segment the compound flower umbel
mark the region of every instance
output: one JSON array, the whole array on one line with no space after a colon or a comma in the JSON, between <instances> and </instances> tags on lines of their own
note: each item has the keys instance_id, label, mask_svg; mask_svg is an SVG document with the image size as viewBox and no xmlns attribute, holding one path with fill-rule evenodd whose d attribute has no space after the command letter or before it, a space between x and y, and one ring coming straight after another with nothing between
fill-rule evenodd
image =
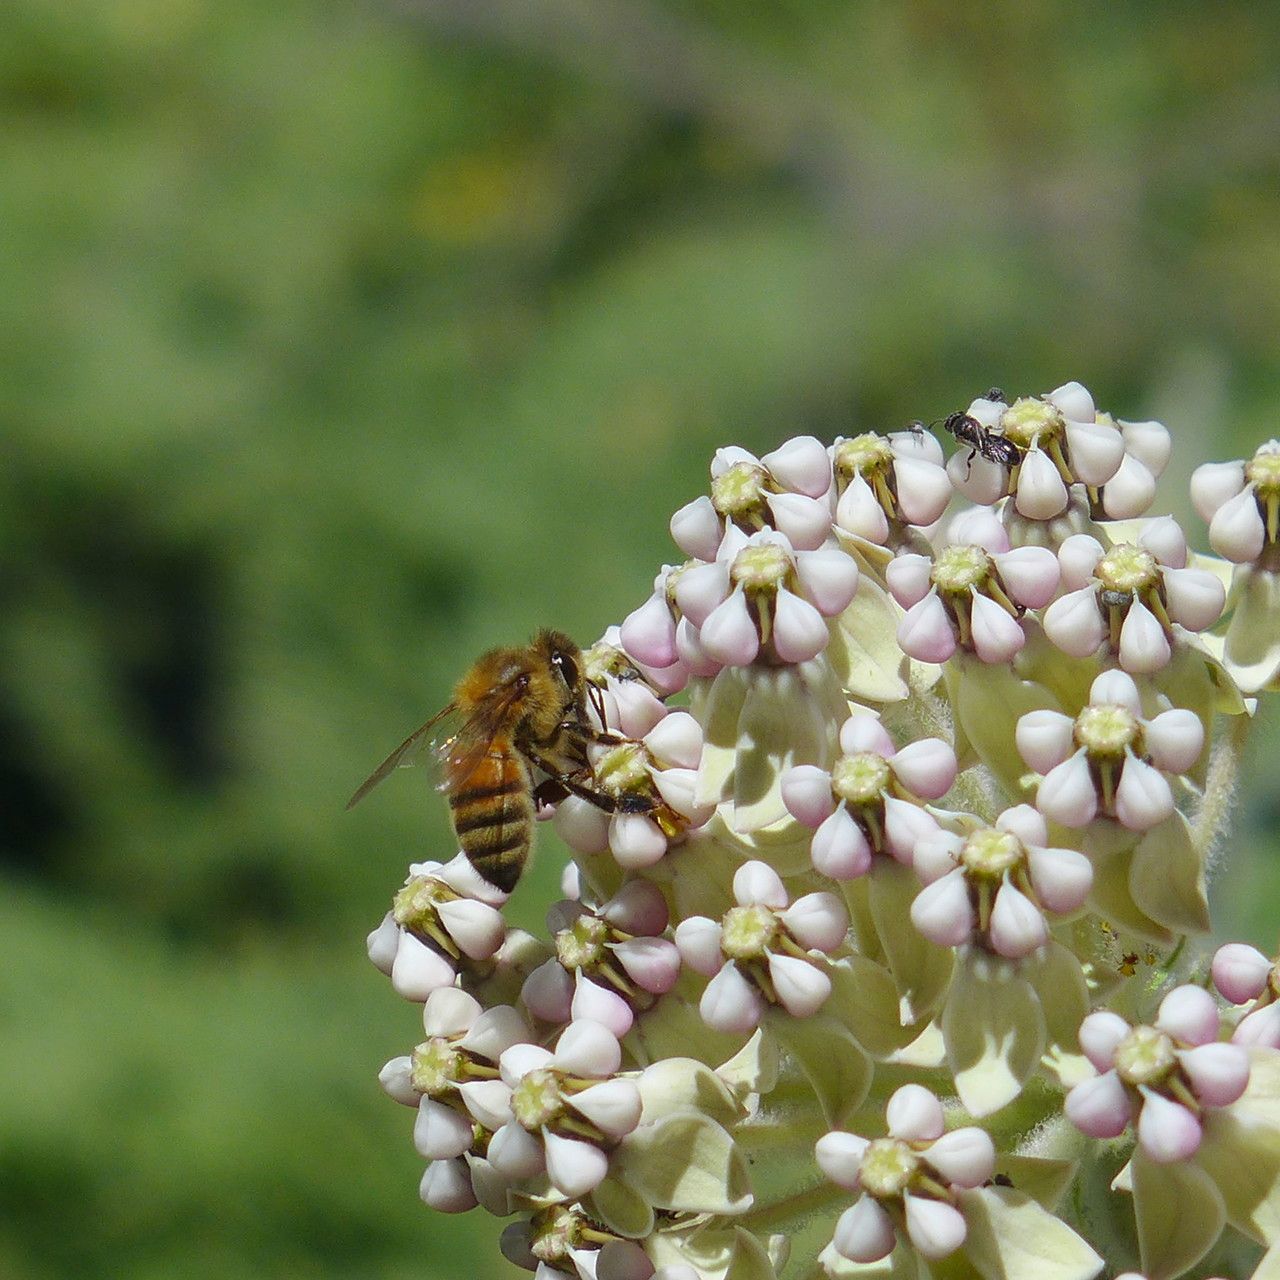
<instances>
[{"instance_id":1,"label":"compound flower umbel","mask_svg":"<svg viewBox=\"0 0 1280 1280\"><path fill-rule=\"evenodd\" d=\"M383 1088L416 1112L412 1140L427 1164L418 1193L431 1208L503 1217L501 1251L542 1280L919 1280L1092 1280L1100 1274L1271 1276L1280 1253L1280 982L1275 961L1240 943L1207 956L1208 876L1221 862L1240 746L1263 694L1280 684L1280 447L1196 471L1192 495L1220 559L1193 551L1172 517L1144 518L1169 462L1171 435L1160 423L1114 419L1070 381L1046 395L981 395L940 434L906 419L900 431L849 430L830 445L803 435L761 455L730 446L712 460L710 493L675 512L670 529L681 553L582 657L585 695L567 714L588 743L585 767L543 780L572 859L542 941L505 923L506 900L460 856L415 864L368 949L399 995L423 1004L424 1039L383 1067Z\"/></svg>"}]
</instances>

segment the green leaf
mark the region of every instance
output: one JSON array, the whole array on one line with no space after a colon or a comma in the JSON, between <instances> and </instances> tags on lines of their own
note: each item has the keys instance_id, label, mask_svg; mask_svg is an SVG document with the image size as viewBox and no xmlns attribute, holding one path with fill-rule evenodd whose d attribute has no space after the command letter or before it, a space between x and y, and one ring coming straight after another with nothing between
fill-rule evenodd
<instances>
[{"instance_id":1,"label":"green leaf","mask_svg":"<svg viewBox=\"0 0 1280 1280\"><path fill-rule=\"evenodd\" d=\"M1130 889L1135 904L1152 919L1176 933L1206 933L1210 927L1203 859L1194 844L1189 823L1181 813L1176 813L1146 833L1135 848L1130 871Z\"/></svg>"},{"instance_id":2,"label":"green leaf","mask_svg":"<svg viewBox=\"0 0 1280 1280\"><path fill-rule=\"evenodd\" d=\"M738 1097L754 1094L768 1094L776 1083L779 1068L777 1046L774 1038L758 1029L736 1055L715 1069L716 1076Z\"/></svg>"},{"instance_id":3,"label":"green leaf","mask_svg":"<svg viewBox=\"0 0 1280 1280\"><path fill-rule=\"evenodd\" d=\"M740 1118L740 1110L728 1086L709 1066L690 1058L666 1058L645 1068L636 1081L642 1102L641 1124L653 1123L667 1115L683 1110L692 1110L708 1116L727 1128Z\"/></svg>"},{"instance_id":4,"label":"green leaf","mask_svg":"<svg viewBox=\"0 0 1280 1280\"><path fill-rule=\"evenodd\" d=\"M824 1013L802 1019L793 1018L780 1011L772 1010L767 1016L767 1027L795 1060L813 1087L828 1126L836 1129L864 1101L870 1086L873 1070L871 1059L848 1028L835 1018Z\"/></svg>"},{"instance_id":5,"label":"green leaf","mask_svg":"<svg viewBox=\"0 0 1280 1280\"><path fill-rule=\"evenodd\" d=\"M735 1228L735 1244L724 1280L777 1280L776 1273L765 1248L753 1233L741 1228Z\"/></svg>"},{"instance_id":6,"label":"green leaf","mask_svg":"<svg viewBox=\"0 0 1280 1280\"><path fill-rule=\"evenodd\" d=\"M1232 1225L1252 1238L1270 1246L1280 1243L1280 1053L1270 1050L1256 1050L1250 1053L1251 1075L1245 1094L1229 1107L1206 1111L1203 1121L1204 1139L1195 1159L1216 1184L1225 1201L1227 1216Z\"/></svg>"},{"instance_id":7,"label":"green leaf","mask_svg":"<svg viewBox=\"0 0 1280 1280\"><path fill-rule=\"evenodd\" d=\"M984 663L963 651L958 651L944 667L946 687L955 717L969 745L1011 797L1022 798L1020 779L1027 770L1014 746L1014 732L1018 719L1033 710L1060 710L1058 700L1041 684L1018 678L1010 666Z\"/></svg>"},{"instance_id":8,"label":"green leaf","mask_svg":"<svg viewBox=\"0 0 1280 1280\"><path fill-rule=\"evenodd\" d=\"M1013 1185L1013 1189L1030 1197L1051 1213L1072 1184L1078 1165L1076 1161L1026 1156L997 1154L995 1173L1005 1175Z\"/></svg>"},{"instance_id":9,"label":"green leaf","mask_svg":"<svg viewBox=\"0 0 1280 1280\"><path fill-rule=\"evenodd\" d=\"M1234 610L1226 635L1224 650L1224 663L1240 688L1247 693L1255 693L1272 683L1280 672L1280 574L1250 565L1241 565L1235 572L1232 587Z\"/></svg>"},{"instance_id":10,"label":"green leaf","mask_svg":"<svg viewBox=\"0 0 1280 1280\"><path fill-rule=\"evenodd\" d=\"M1090 1010L1089 990L1079 960L1067 947L1052 939L1040 951L1023 961L1022 974L1035 988L1045 1020L1048 1043L1044 1061L1065 1088L1095 1074L1093 1067L1079 1050L1078 1027Z\"/></svg>"},{"instance_id":11,"label":"green leaf","mask_svg":"<svg viewBox=\"0 0 1280 1280\"><path fill-rule=\"evenodd\" d=\"M1210 1175L1193 1163L1156 1164L1137 1149L1132 1157L1130 1174L1143 1275L1149 1280L1170 1280L1196 1264L1216 1242L1227 1219L1223 1199Z\"/></svg>"},{"instance_id":12,"label":"green leaf","mask_svg":"<svg viewBox=\"0 0 1280 1280\"><path fill-rule=\"evenodd\" d=\"M1015 964L972 947L962 950L941 1022L948 1060L962 1102L974 1117L988 1116L1014 1100L1040 1060L1045 1044L1045 1019L1034 988L1020 974Z\"/></svg>"},{"instance_id":13,"label":"green leaf","mask_svg":"<svg viewBox=\"0 0 1280 1280\"><path fill-rule=\"evenodd\" d=\"M883 703L904 700L910 690L905 679L906 659L896 641L897 626L903 611L882 587L865 571L860 577L854 599L831 627L831 636L826 655L850 697L869 703Z\"/></svg>"},{"instance_id":14,"label":"green leaf","mask_svg":"<svg viewBox=\"0 0 1280 1280\"><path fill-rule=\"evenodd\" d=\"M643 1196L611 1173L587 1198L584 1203L588 1214L619 1235L640 1240L651 1233L654 1225L654 1209Z\"/></svg>"},{"instance_id":15,"label":"green leaf","mask_svg":"<svg viewBox=\"0 0 1280 1280\"><path fill-rule=\"evenodd\" d=\"M874 1263L858 1263L847 1260L836 1251L833 1245L828 1245L820 1256L820 1261L827 1275L836 1280L924 1280L927 1275L924 1264L910 1246L900 1245L886 1258Z\"/></svg>"},{"instance_id":16,"label":"green leaf","mask_svg":"<svg viewBox=\"0 0 1280 1280\"><path fill-rule=\"evenodd\" d=\"M746 1164L726 1130L705 1116L678 1114L641 1127L626 1137L615 1151L609 1172L642 1196L655 1209L686 1213L736 1214L745 1211L753 1201Z\"/></svg>"},{"instance_id":17,"label":"green leaf","mask_svg":"<svg viewBox=\"0 0 1280 1280\"><path fill-rule=\"evenodd\" d=\"M827 971L832 981L832 993L824 1007L825 1012L840 1021L874 1057L886 1057L909 1044L919 1034L919 1027L903 1026L900 1017L900 1000L897 987L886 969L861 955L853 953L832 964Z\"/></svg>"},{"instance_id":18,"label":"green leaf","mask_svg":"<svg viewBox=\"0 0 1280 1280\"><path fill-rule=\"evenodd\" d=\"M867 878L870 909L887 964L900 998L899 1021L904 1025L916 1024L936 1011L944 999L954 964L954 954L950 948L942 948L928 941L914 927L903 927L909 919L910 906L920 889L919 880L910 869L890 858L877 858Z\"/></svg>"},{"instance_id":19,"label":"green leaf","mask_svg":"<svg viewBox=\"0 0 1280 1280\"><path fill-rule=\"evenodd\" d=\"M1089 902L1093 910L1124 932L1165 947L1173 942L1174 934L1151 918L1135 903L1130 885L1134 850L1138 839L1137 835L1108 820L1099 820L1090 824L1079 837L1079 846L1092 860L1094 873Z\"/></svg>"},{"instance_id":20,"label":"green leaf","mask_svg":"<svg viewBox=\"0 0 1280 1280\"><path fill-rule=\"evenodd\" d=\"M1103 1260L1078 1234L1034 1200L1011 1188L989 1187L960 1192L960 1206L969 1228L963 1250L984 1280L1090 1280L1102 1270Z\"/></svg>"}]
</instances>

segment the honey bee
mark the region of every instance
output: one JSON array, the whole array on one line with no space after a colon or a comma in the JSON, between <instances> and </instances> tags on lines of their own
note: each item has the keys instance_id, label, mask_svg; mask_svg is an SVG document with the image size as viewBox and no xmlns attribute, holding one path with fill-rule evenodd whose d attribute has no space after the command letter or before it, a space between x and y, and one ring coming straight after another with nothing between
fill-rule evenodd
<instances>
[{"instance_id":1,"label":"honey bee","mask_svg":"<svg viewBox=\"0 0 1280 1280\"><path fill-rule=\"evenodd\" d=\"M604 720L597 690L583 678L583 656L577 644L560 632L543 629L528 646L496 648L483 654L457 683L450 703L406 738L357 789L346 807L350 809L401 765L410 764L428 742L442 764L444 776L440 788L447 796L453 828L463 853L486 882L508 894L515 888L530 853L537 807L575 793L603 810L613 811L621 802L594 789L587 749L591 742L619 740L588 720L587 700L591 695L602 727ZM442 721L457 719L457 729L437 743L429 737ZM535 787L533 769L547 776Z\"/></svg>"}]
</instances>

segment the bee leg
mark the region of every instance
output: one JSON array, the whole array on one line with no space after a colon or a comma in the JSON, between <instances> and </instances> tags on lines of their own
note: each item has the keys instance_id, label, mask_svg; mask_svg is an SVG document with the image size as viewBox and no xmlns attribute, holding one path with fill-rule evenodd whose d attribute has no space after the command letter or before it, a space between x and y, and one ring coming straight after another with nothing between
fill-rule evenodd
<instances>
[{"instance_id":1,"label":"bee leg","mask_svg":"<svg viewBox=\"0 0 1280 1280\"><path fill-rule=\"evenodd\" d=\"M971 447L966 462L966 481L970 476L972 467L972 463L978 452L976 448Z\"/></svg>"},{"instance_id":2,"label":"bee leg","mask_svg":"<svg viewBox=\"0 0 1280 1280\"><path fill-rule=\"evenodd\" d=\"M553 777L544 780L534 788L533 797L536 808L540 810L555 804L564 799L570 792L558 778Z\"/></svg>"}]
</instances>

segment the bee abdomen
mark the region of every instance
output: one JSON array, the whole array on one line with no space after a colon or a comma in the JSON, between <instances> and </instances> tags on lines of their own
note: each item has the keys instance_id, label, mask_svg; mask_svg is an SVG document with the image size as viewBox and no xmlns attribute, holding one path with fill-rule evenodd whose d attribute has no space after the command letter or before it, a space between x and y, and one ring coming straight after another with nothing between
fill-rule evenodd
<instances>
[{"instance_id":1,"label":"bee abdomen","mask_svg":"<svg viewBox=\"0 0 1280 1280\"><path fill-rule=\"evenodd\" d=\"M463 852L483 878L506 893L515 887L527 858L532 838L534 811L527 773L518 760L504 756L493 760L491 767L477 773L449 796L453 826Z\"/></svg>"}]
</instances>

